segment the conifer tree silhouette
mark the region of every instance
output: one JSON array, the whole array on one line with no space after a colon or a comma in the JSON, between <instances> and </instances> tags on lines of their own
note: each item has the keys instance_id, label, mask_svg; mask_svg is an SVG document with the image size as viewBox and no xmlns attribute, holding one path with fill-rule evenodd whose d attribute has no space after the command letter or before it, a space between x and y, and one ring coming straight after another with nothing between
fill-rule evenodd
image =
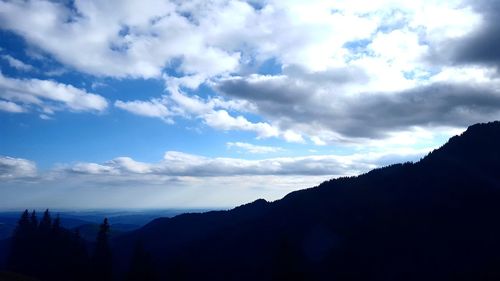
<instances>
[{"instance_id":1,"label":"conifer tree silhouette","mask_svg":"<svg viewBox=\"0 0 500 281\"><path fill-rule=\"evenodd\" d=\"M28 265L24 253L28 251L29 249L31 226L30 216L28 210L25 210L22 214L19 220L13 235L11 245L11 249L7 261L7 268L12 271L18 272L22 272L26 271Z\"/></svg>"},{"instance_id":2,"label":"conifer tree silhouette","mask_svg":"<svg viewBox=\"0 0 500 281\"><path fill-rule=\"evenodd\" d=\"M48 234L50 232L52 221L50 213L48 209L46 209L42 218L39 225L40 232L44 234Z\"/></svg>"},{"instance_id":3,"label":"conifer tree silhouette","mask_svg":"<svg viewBox=\"0 0 500 281\"><path fill-rule=\"evenodd\" d=\"M100 281L107 281L112 280L112 259L111 252L109 244L109 237L110 226L106 217L100 227L99 231L97 235L96 244L95 250L92 258L93 280Z\"/></svg>"},{"instance_id":4,"label":"conifer tree silhouette","mask_svg":"<svg viewBox=\"0 0 500 281\"><path fill-rule=\"evenodd\" d=\"M31 214L30 220L31 228L34 230L32 231L36 231L38 227L38 221L37 217L36 212L34 209Z\"/></svg>"},{"instance_id":5,"label":"conifer tree silhouette","mask_svg":"<svg viewBox=\"0 0 500 281\"><path fill-rule=\"evenodd\" d=\"M7 263L8 265L8 269L12 271L22 273L33 276L37 275L38 265L37 263L39 251L38 246L38 220L35 213L34 209L30 215L27 209L22 214L14 233L12 240L11 248Z\"/></svg>"},{"instance_id":6,"label":"conifer tree silhouette","mask_svg":"<svg viewBox=\"0 0 500 281\"><path fill-rule=\"evenodd\" d=\"M37 243L36 247L38 251L37 256L38 264L37 272L37 276L43 279L48 279L52 276L52 272L56 271L56 263L55 256L57 252L57 248L56 246L58 241L52 236L51 227L52 227L51 222L52 222L50 213L48 209L46 209L41 220L39 224L38 231L36 239Z\"/></svg>"},{"instance_id":7,"label":"conifer tree silhouette","mask_svg":"<svg viewBox=\"0 0 500 281\"><path fill-rule=\"evenodd\" d=\"M37 217L36 210L32 210L30 221L30 225L29 240L26 242L29 246L28 250L24 254L26 258L27 263L27 267L26 272L33 276L35 276L39 273L40 269L40 264L38 263L40 256L40 248L39 243L40 245L39 228L39 221Z\"/></svg>"},{"instance_id":8,"label":"conifer tree silhouette","mask_svg":"<svg viewBox=\"0 0 500 281\"><path fill-rule=\"evenodd\" d=\"M68 281L105 280L89 278L89 268L90 264L86 249L85 243L78 234L75 234L61 227L58 215L51 225L51 219L50 212L46 210L42 219L39 224L35 210L30 214L26 209L19 219L18 224L13 234L10 253L7 258L7 269L10 271L37 278L37 280L46 281Z\"/></svg>"}]
</instances>

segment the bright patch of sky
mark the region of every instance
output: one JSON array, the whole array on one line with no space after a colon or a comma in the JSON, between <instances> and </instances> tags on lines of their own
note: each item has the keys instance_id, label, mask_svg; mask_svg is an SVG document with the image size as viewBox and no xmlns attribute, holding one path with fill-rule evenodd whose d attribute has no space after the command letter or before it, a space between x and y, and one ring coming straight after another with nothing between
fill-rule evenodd
<instances>
[{"instance_id":1,"label":"bright patch of sky","mask_svg":"<svg viewBox=\"0 0 500 281\"><path fill-rule=\"evenodd\" d=\"M227 207L259 198L277 199L291 191L316 185L329 178L363 173L376 167L403 161L415 161L471 124L500 118L500 52L496 15L500 13L500 7L488 0L420 1L238 1L85 1L30 1L0 1L0 205L6 208L42 207L108 208ZM476 52L485 48L493 48L491 52Z\"/></svg>"}]
</instances>

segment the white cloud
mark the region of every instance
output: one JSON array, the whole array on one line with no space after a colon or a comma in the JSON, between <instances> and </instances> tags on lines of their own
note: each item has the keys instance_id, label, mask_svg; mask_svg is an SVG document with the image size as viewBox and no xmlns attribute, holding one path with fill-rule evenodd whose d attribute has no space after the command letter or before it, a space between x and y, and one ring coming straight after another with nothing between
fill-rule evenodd
<instances>
[{"instance_id":1,"label":"white cloud","mask_svg":"<svg viewBox=\"0 0 500 281\"><path fill-rule=\"evenodd\" d=\"M34 107L46 114L51 114L55 111L63 110L80 111L103 111L107 106L107 102L103 97L96 94L86 92L85 90L79 89L71 85L59 83L50 80L28 79L21 79L9 78L0 73L0 97L10 103L10 109L19 110L19 108L11 105L13 103L22 104L23 108L30 107Z\"/></svg>"},{"instance_id":2,"label":"white cloud","mask_svg":"<svg viewBox=\"0 0 500 281\"><path fill-rule=\"evenodd\" d=\"M264 138L277 137L281 135L280 131L273 126L265 122L251 122L245 117L241 115L235 117L229 114L228 110L235 109L244 110L247 105L247 102L229 101L225 101L219 98L211 98L204 100L196 96L189 96L179 89L180 85L171 85L171 80L167 80L168 88L170 91L170 95L165 95L160 99L152 99L148 101L119 101L115 102L115 106L137 115L160 118L169 122L173 122L173 117L178 116L189 118L194 117L202 120L205 125L215 129L224 131L235 130L256 132L258 138ZM295 140L300 137L287 132L291 140Z\"/></svg>"},{"instance_id":3,"label":"white cloud","mask_svg":"<svg viewBox=\"0 0 500 281\"><path fill-rule=\"evenodd\" d=\"M344 43L360 40L371 40L382 25L396 25L395 15L412 29L408 36L417 35L422 30L433 40L435 32L450 37L460 35L478 24L480 17L470 8L457 1L442 3L430 0L412 4L395 1L374 1L369 5L355 1L357 5L343 1L326 2L322 1L267 1L259 11L244 1L214 1L207 3L195 1L167 2L155 0L147 0L138 5L133 1L112 1L105 4L98 1L77 1L71 8L61 3L45 1L2 2L0 16L6 28L18 33L31 43L54 55L60 61L86 73L118 77L159 77L163 68L171 66L173 62L180 61L175 67L186 74L202 75L206 78L238 71L248 59L260 61L274 57L283 65L299 65L309 70L318 71L346 64L345 57L349 55ZM78 56L73 51L78 49ZM407 55L414 56L410 51Z\"/></svg>"},{"instance_id":4,"label":"white cloud","mask_svg":"<svg viewBox=\"0 0 500 281\"><path fill-rule=\"evenodd\" d=\"M313 136L312 135L311 140L315 145L322 146L328 144L318 136Z\"/></svg>"},{"instance_id":5,"label":"white cloud","mask_svg":"<svg viewBox=\"0 0 500 281\"><path fill-rule=\"evenodd\" d=\"M4 101L0 100L0 111L4 111L14 113L21 113L26 111L23 107L15 103L8 101Z\"/></svg>"},{"instance_id":6,"label":"white cloud","mask_svg":"<svg viewBox=\"0 0 500 281\"><path fill-rule=\"evenodd\" d=\"M415 63L418 63L427 52L428 47L426 45L419 42L419 35L416 33L406 29L406 30L397 29L386 33L377 33L370 45L367 47L377 56L387 60L385 62L393 65L396 64L401 71L412 71L415 67Z\"/></svg>"},{"instance_id":7,"label":"white cloud","mask_svg":"<svg viewBox=\"0 0 500 281\"><path fill-rule=\"evenodd\" d=\"M279 147L267 146L263 146L242 142L228 142L227 141L226 146L231 149L235 148L236 149L241 149L246 152L254 154L263 154L279 152L284 151L283 149Z\"/></svg>"},{"instance_id":8,"label":"white cloud","mask_svg":"<svg viewBox=\"0 0 500 281\"><path fill-rule=\"evenodd\" d=\"M109 162L110 165L114 167L118 168L127 172L136 173L151 173L152 171L151 166L150 164L136 161L131 158L127 157L118 157Z\"/></svg>"},{"instance_id":9,"label":"white cloud","mask_svg":"<svg viewBox=\"0 0 500 281\"><path fill-rule=\"evenodd\" d=\"M21 61L9 55L2 55L1 57L8 62L10 66L19 70L24 71L31 71L34 69L33 66L32 66Z\"/></svg>"},{"instance_id":10,"label":"white cloud","mask_svg":"<svg viewBox=\"0 0 500 281\"><path fill-rule=\"evenodd\" d=\"M469 5L467 1L454 0L452 1L433 1L432 5L421 5L416 9L414 11L414 15L409 25L413 28L421 26L426 28L427 37L432 40L440 41L446 38L454 38L461 37L472 31L480 25L482 21L481 15L474 12L473 8Z\"/></svg>"},{"instance_id":11,"label":"white cloud","mask_svg":"<svg viewBox=\"0 0 500 281\"><path fill-rule=\"evenodd\" d=\"M264 138L275 137L279 135L279 131L275 128L267 123L262 122L252 123L242 116L233 117L225 110L216 110L204 115L204 122L211 127L222 130L233 130L252 131L256 133L258 138Z\"/></svg>"},{"instance_id":12,"label":"white cloud","mask_svg":"<svg viewBox=\"0 0 500 281\"><path fill-rule=\"evenodd\" d=\"M497 88L500 83L500 77L496 76L496 70L492 67L465 66L463 67L443 67L441 71L429 78L429 82L445 82L466 83L472 85L487 85L493 89Z\"/></svg>"},{"instance_id":13,"label":"white cloud","mask_svg":"<svg viewBox=\"0 0 500 281\"><path fill-rule=\"evenodd\" d=\"M152 163L140 162L128 157L119 157L103 163L92 163L82 162L74 164L59 165L47 171L37 172L35 164L29 160L6 157L0 157L0 186L2 193L0 204L5 207L31 206L36 207L50 206L54 208L100 208L107 207L126 208L205 207L230 207L260 198L275 200L294 190L314 186L333 177L359 174L373 168L397 162L420 159L429 149L414 150L410 149L396 150L390 153L384 152L356 153L352 155L316 155L297 157L268 158L260 160L251 160L236 158L207 157L173 151L166 152L162 160Z\"/></svg>"},{"instance_id":14,"label":"white cloud","mask_svg":"<svg viewBox=\"0 0 500 281\"><path fill-rule=\"evenodd\" d=\"M53 118L48 115L44 114L40 114L39 117L43 120L50 120Z\"/></svg>"},{"instance_id":15,"label":"white cloud","mask_svg":"<svg viewBox=\"0 0 500 281\"><path fill-rule=\"evenodd\" d=\"M132 1L113 1L105 3L98 1L76 1L71 8L63 3L44 1L0 2L0 17L3 27L18 33L24 37L31 43L51 54L58 60L81 71L92 74L119 77L129 76L150 78L160 76L162 69L175 59L182 58L179 70L191 73L199 73L218 74L233 70L238 64L239 56L238 52L228 52L224 49L206 44L205 33L210 26L199 26L177 12L178 5L170 2L154 0L138 2Z\"/></svg>"},{"instance_id":16,"label":"white cloud","mask_svg":"<svg viewBox=\"0 0 500 281\"><path fill-rule=\"evenodd\" d=\"M447 106L441 85L450 85L454 89L461 87L471 74L477 78L474 90L497 89L500 84L482 65L466 72L463 66L444 66L432 57L436 49L444 55L449 40L465 37L482 25L485 18L465 0L439 1L434 0L414 1L376 0L369 2L357 0L321 1L263 1L259 10L244 1L143 1L139 4L133 1L77 1L71 6L56 1L0 2L0 18L3 27L20 35L30 44L49 54L67 67L97 76L165 79L166 92L148 100L116 101L115 106L141 116L157 117L171 124L177 118L195 119L217 130L238 130L254 132L258 138L278 137L290 142L304 143L308 140L319 146L339 141L357 143L361 137L367 140L390 138L392 134L413 132L415 127L437 134L442 126L460 128L467 124L498 116L498 109L484 102L467 106L466 94L460 97L460 102ZM230 84L244 84L245 89L236 87L218 92L224 96L207 97L197 92L202 83L215 88ZM255 74L262 63L272 59L283 73L272 75ZM442 105L452 117L433 120L434 114L423 116L426 109L437 113ZM407 94L440 87L440 94ZM23 106L26 102L2 97L7 101ZM496 93L492 90L485 95L495 101ZM44 104L43 110L49 112L57 109ZM412 108L397 110L398 103ZM65 101L67 107L75 110L75 104ZM468 115L459 112L461 107L467 107ZM247 112L258 116L256 122ZM385 105L376 100L386 100Z\"/></svg>"},{"instance_id":17,"label":"white cloud","mask_svg":"<svg viewBox=\"0 0 500 281\"><path fill-rule=\"evenodd\" d=\"M115 168L105 165L104 165L93 163L78 163L71 167L69 171L76 173L86 174L93 175L106 175L104 174L112 175L116 175L119 173L113 169Z\"/></svg>"},{"instance_id":18,"label":"white cloud","mask_svg":"<svg viewBox=\"0 0 500 281\"><path fill-rule=\"evenodd\" d=\"M299 143L303 143L305 142L301 134L291 130L287 130L283 132L282 136L286 141L290 142Z\"/></svg>"},{"instance_id":19,"label":"white cloud","mask_svg":"<svg viewBox=\"0 0 500 281\"><path fill-rule=\"evenodd\" d=\"M57 171L67 173L76 173L82 175L101 175L116 176L115 180L126 181L130 177L142 176L146 182L150 176L154 178L161 177L233 177L245 175L290 175L316 176L320 175L329 176L345 176L359 174L380 166L395 163L402 159L411 160L417 160L427 152L430 148L420 149L407 149L396 149L392 152L376 152L356 153L349 155L316 155L297 157L289 157L271 158L259 160L249 160L238 158L213 158L173 151L166 152L162 161L155 163L138 162L128 157L120 157L104 163L78 163L72 166L68 166L57 169ZM274 147L257 146L246 143L228 143L228 147L236 147L245 149L253 153L270 152L279 151Z\"/></svg>"},{"instance_id":20,"label":"white cloud","mask_svg":"<svg viewBox=\"0 0 500 281\"><path fill-rule=\"evenodd\" d=\"M9 157L5 156L0 156L0 179L6 180L10 180L28 178L34 178L37 174L37 168L35 163L26 159Z\"/></svg>"},{"instance_id":21,"label":"white cloud","mask_svg":"<svg viewBox=\"0 0 500 281\"><path fill-rule=\"evenodd\" d=\"M162 103L162 100L158 99L153 99L149 101L131 101L125 102L118 100L114 103L115 107L125 110L134 114L142 116L160 118L168 123L172 122L170 118L172 114L169 110L166 105Z\"/></svg>"}]
</instances>

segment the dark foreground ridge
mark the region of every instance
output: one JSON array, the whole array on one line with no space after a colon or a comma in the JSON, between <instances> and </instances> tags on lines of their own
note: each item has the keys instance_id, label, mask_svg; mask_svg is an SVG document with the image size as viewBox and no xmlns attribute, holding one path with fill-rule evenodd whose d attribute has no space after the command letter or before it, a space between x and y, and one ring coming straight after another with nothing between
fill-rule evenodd
<instances>
[{"instance_id":1,"label":"dark foreground ridge","mask_svg":"<svg viewBox=\"0 0 500 281\"><path fill-rule=\"evenodd\" d=\"M333 179L316 187L291 193L282 199L271 203L261 200L226 211L182 215L169 219L157 219L140 229L117 238L114 243L116 277L125 273L136 242L141 241L144 252L148 252L160 279L169 280L500 280L500 121L472 126L460 136L453 137L441 148L432 152L419 162L399 164L377 169L357 177Z\"/></svg>"}]
</instances>

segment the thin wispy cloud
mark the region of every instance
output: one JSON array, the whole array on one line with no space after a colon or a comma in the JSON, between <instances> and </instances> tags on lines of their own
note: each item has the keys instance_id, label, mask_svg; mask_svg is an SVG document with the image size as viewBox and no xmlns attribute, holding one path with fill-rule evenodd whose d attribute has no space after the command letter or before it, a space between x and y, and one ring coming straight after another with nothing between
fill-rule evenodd
<instances>
[{"instance_id":1,"label":"thin wispy cloud","mask_svg":"<svg viewBox=\"0 0 500 281\"><path fill-rule=\"evenodd\" d=\"M248 143L240 142L228 142L226 144L229 149L235 149L242 150L242 151L254 154L263 154L280 152L284 151L281 147L265 146L256 145Z\"/></svg>"},{"instance_id":2,"label":"thin wispy cloud","mask_svg":"<svg viewBox=\"0 0 500 281\"><path fill-rule=\"evenodd\" d=\"M10 66L22 71L30 71L34 69L34 67L19 60L9 55L2 55L1 58L7 61Z\"/></svg>"}]
</instances>

